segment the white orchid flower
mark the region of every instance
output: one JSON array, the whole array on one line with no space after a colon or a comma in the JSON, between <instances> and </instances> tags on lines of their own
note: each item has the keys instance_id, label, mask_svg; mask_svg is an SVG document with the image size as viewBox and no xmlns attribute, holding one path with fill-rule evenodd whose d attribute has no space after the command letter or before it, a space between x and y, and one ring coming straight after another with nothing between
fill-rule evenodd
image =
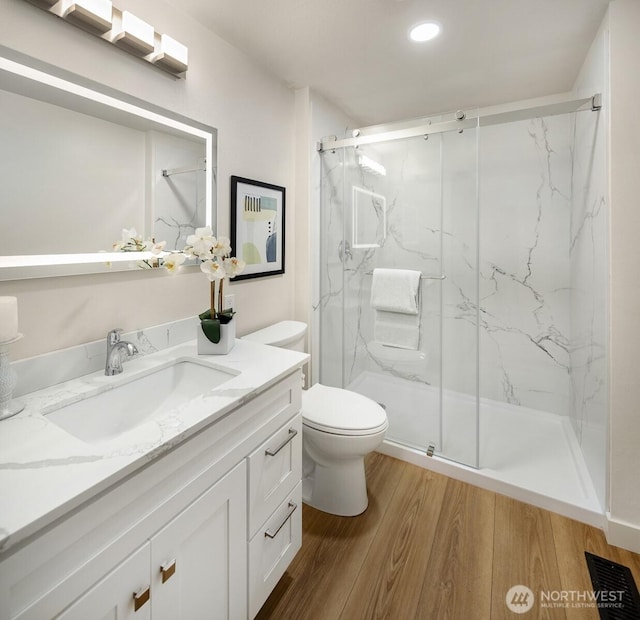
<instances>
[{"instance_id":1,"label":"white orchid flower","mask_svg":"<svg viewBox=\"0 0 640 620\"><path fill-rule=\"evenodd\" d=\"M204 241L208 242L213 246L216 241L211 228L207 226L208 227L201 227L196 229L194 234L187 237L187 245L194 246L197 242Z\"/></svg>"},{"instance_id":2,"label":"white orchid flower","mask_svg":"<svg viewBox=\"0 0 640 620\"><path fill-rule=\"evenodd\" d=\"M211 260L206 260L199 265L201 270L211 282L224 279L227 275L225 271L223 266L219 263Z\"/></svg>"},{"instance_id":3,"label":"white orchid flower","mask_svg":"<svg viewBox=\"0 0 640 620\"><path fill-rule=\"evenodd\" d=\"M133 227L129 229L122 229L121 234L121 241L124 243L130 242L128 241L139 239L141 242L142 238L138 236L137 230Z\"/></svg>"},{"instance_id":4,"label":"white orchid flower","mask_svg":"<svg viewBox=\"0 0 640 620\"><path fill-rule=\"evenodd\" d=\"M178 272L181 265L185 262L186 258L184 254L180 253L172 253L164 259L164 266L170 274L174 274Z\"/></svg>"},{"instance_id":5,"label":"white orchid flower","mask_svg":"<svg viewBox=\"0 0 640 620\"><path fill-rule=\"evenodd\" d=\"M231 279L238 275L245 269L246 263L236 257L230 257L223 260L223 265L226 273Z\"/></svg>"},{"instance_id":6,"label":"white orchid flower","mask_svg":"<svg viewBox=\"0 0 640 620\"><path fill-rule=\"evenodd\" d=\"M197 228L195 234L187 236L187 245L184 249L184 251L188 256L201 258L202 260L212 257L212 248L217 243L210 227L203 227L201 228Z\"/></svg>"},{"instance_id":7,"label":"white orchid flower","mask_svg":"<svg viewBox=\"0 0 640 620\"><path fill-rule=\"evenodd\" d=\"M230 241L227 237L221 236L215 242L213 246L211 251L214 256L223 257L228 256L231 252L231 246Z\"/></svg>"},{"instance_id":8,"label":"white orchid flower","mask_svg":"<svg viewBox=\"0 0 640 620\"><path fill-rule=\"evenodd\" d=\"M205 239L201 239L194 242L189 249L191 254L204 260L212 257L213 255L212 251L213 247L213 243Z\"/></svg>"},{"instance_id":9,"label":"white orchid flower","mask_svg":"<svg viewBox=\"0 0 640 620\"><path fill-rule=\"evenodd\" d=\"M155 256L163 251L167 241L155 242L153 239L145 243L146 249L150 250Z\"/></svg>"}]
</instances>

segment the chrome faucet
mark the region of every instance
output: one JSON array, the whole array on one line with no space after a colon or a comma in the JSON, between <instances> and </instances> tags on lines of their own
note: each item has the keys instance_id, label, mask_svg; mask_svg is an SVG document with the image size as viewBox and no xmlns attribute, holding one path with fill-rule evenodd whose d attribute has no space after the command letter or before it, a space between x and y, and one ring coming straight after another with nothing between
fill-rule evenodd
<instances>
[{"instance_id":1,"label":"chrome faucet","mask_svg":"<svg viewBox=\"0 0 640 620\"><path fill-rule=\"evenodd\" d=\"M116 375L123 372L122 359L122 351L124 350L129 358L138 353L136 346L131 342L120 340L122 329L113 329L107 335L107 351L105 371L105 375L110 376Z\"/></svg>"}]
</instances>

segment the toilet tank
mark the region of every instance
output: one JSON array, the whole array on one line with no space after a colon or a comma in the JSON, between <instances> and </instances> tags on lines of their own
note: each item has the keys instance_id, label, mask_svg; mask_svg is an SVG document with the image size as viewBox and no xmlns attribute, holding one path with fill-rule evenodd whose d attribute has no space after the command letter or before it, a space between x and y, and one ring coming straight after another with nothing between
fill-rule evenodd
<instances>
[{"instance_id":1,"label":"toilet tank","mask_svg":"<svg viewBox=\"0 0 640 620\"><path fill-rule=\"evenodd\" d=\"M303 322L290 320L285 320L248 334L241 338L268 345L304 352L305 336L307 329L307 324Z\"/></svg>"}]
</instances>

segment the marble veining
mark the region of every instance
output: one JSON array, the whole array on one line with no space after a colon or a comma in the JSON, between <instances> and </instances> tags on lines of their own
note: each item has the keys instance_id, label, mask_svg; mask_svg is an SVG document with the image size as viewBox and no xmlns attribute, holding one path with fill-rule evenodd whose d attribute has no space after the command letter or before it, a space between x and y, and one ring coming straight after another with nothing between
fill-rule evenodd
<instances>
[{"instance_id":1,"label":"marble veining","mask_svg":"<svg viewBox=\"0 0 640 620\"><path fill-rule=\"evenodd\" d=\"M0 423L0 549L6 549L45 526L63 512L74 508L91 498L94 493L122 479L252 398L304 364L309 356L305 354L239 340L227 356L197 356L195 340L175 345L170 342L194 331L180 323L142 330L129 336L139 343L143 354L125 363L123 375L105 378L102 366L92 373L71 378L59 385L48 385L21 397L26 404L24 412ZM146 420L110 439L86 442L66 432L48 419L47 413L86 396L106 391L183 359L225 370L230 374L227 381L151 419ZM32 362L39 371L54 368L86 353L85 346L33 358ZM37 373L28 368L30 360L22 360L21 369L33 379Z\"/></svg>"},{"instance_id":2,"label":"marble veining","mask_svg":"<svg viewBox=\"0 0 640 620\"><path fill-rule=\"evenodd\" d=\"M6 462L0 463L0 470L17 470L34 469L51 468L70 465L95 462L104 458L99 455L88 455L86 456L73 456L48 459L38 460L34 460L27 462Z\"/></svg>"},{"instance_id":3,"label":"marble veining","mask_svg":"<svg viewBox=\"0 0 640 620\"><path fill-rule=\"evenodd\" d=\"M589 261L575 258L577 246L604 209L602 195L589 191L588 208L576 208L576 167L589 148L577 140L569 115L518 122L457 133L378 144L357 149L386 167L386 176L375 176L360 169L353 149L322 154L321 266L320 294L313 309L320 317L322 342L320 380L331 385L350 385L364 372L381 371L392 376L461 393L484 398L566 416L576 406L584 408L588 393L595 394L601 382L599 370L592 374L598 355L595 345L580 347L577 342L594 343L586 329L579 340L574 335L572 308L576 293L576 274L584 270ZM445 274L446 280L432 282L422 290L420 350L424 359L386 360L372 355L367 345L373 340L373 313L369 307L370 273L374 267L414 268L431 275ZM387 198L387 236L377 249L354 250L341 261L338 252L339 243L350 240L352 212L350 187L360 186ZM576 389L585 389L579 405L575 404ZM592 247L594 260L602 255L602 247ZM591 378L578 380L580 372Z\"/></svg>"}]
</instances>

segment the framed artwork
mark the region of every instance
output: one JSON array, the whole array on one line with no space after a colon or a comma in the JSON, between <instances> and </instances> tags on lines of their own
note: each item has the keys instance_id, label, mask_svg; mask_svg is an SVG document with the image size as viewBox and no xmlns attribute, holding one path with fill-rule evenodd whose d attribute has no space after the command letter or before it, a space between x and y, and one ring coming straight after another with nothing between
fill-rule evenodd
<instances>
[{"instance_id":1,"label":"framed artwork","mask_svg":"<svg viewBox=\"0 0 640 620\"><path fill-rule=\"evenodd\" d=\"M231 244L234 255L246 263L243 273L235 277L235 281L246 279L281 274L285 273L285 188L270 184L240 177L231 176Z\"/></svg>"}]
</instances>

